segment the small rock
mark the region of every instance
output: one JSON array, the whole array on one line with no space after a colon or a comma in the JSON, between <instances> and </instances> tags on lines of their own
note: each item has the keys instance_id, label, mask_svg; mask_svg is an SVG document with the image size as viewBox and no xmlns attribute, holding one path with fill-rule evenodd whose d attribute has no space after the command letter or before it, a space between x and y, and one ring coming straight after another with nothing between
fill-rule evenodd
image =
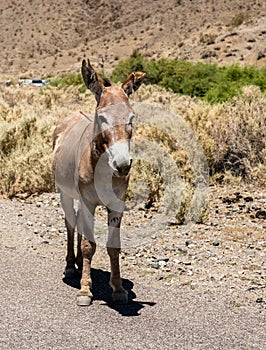
<instances>
[{"instance_id":1,"label":"small rock","mask_svg":"<svg viewBox=\"0 0 266 350\"><path fill-rule=\"evenodd\" d=\"M167 263L167 262L163 260L159 260L161 261L158 261L159 267L164 267Z\"/></svg>"},{"instance_id":2,"label":"small rock","mask_svg":"<svg viewBox=\"0 0 266 350\"><path fill-rule=\"evenodd\" d=\"M262 297L260 297L256 299L256 302L259 303L263 303L264 301Z\"/></svg>"},{"instance_id":3,"label":"small rock","mask_svg":"<svg viewBox=\"0 0 266 350\"><path fill-rule=\"evenodd\" d=\"M252 256L250 255L255 255L255 251L250 249L251 250L247 250L246 253L247 255Z\"/></svg>"},{"instance_id":4,"label":"small rock","mask_svg":"<svg viewBox=\"0 0 266 350\"><path fill-rule=\"evenodd\" d=\"M157 258L156 261L158 262L162 261L167 262L169 261L169 258L167 257L160 257L162 258Z\"/></svg>"},{"instance_id":5,"label":"small rock","mask_svg":"<svg viewBox=\"0 0 266 350\"><path fill-rule=\"evenodd\" d=\"M188 246L193 245L195 243L191 240L187 240L185 243L187 247Z\"/></svg>"},{"instance_id":6,"label":"small rock","mask_svg":"<svg viewBox=\"0 0 266 350\"><path fill-rule=\"evenodd\" d=\"M211 222L210 225L215 227L219 226L219 223L215 222ZM219 214L219 211L218 212Z\"/></svg>"},{"instance_id":7,"label":"small rock","mask_svg":"<svg viewBox=\"0 0 266 350\"><path fill-rule=\"evenodd\" d=\"M128 259L131 260L135 260L135 256L129 256Z\"/></svg>"},{"instance_id":8,"label":"small rock","mask_svg":"<svg viewBox=\"0 0 266 350\"><path fill-rule=\"evenodd\" d=\"M33 223L31 221L27 221L27 226L33 226Z\"/></svg>"},{"instance_id":9,"label":"small rock","mask_svg":"<svg viewBox=\"0 0 266 350\"><path fill-rule=\"evenodd\" d=\"M264 53L261 51L259 51L257 55L257 60L260 60L266 57Z\"/></svg>"},{"instance_id":10,"label":"small rock","mask_svg":"<svg viewBox=\"0 0 266 350\"><path fill-rule=\"evenodd\" d=\"M187 254L187 250L183 248L179 247L177 249L180 254L186 255Z\"/></svg>"},{"instance_id":11,"label":"small rock","mask_svg":"<svg viewBox=\"0 0 266 350\"><path fill-rule=\"evenodd\" d=\"M262 219L266 219L266 210L258 210L255 215L256 217L257 218Z\"/></svg>"},{"instance_id":12,"label":"small rock","mask_svg":"<svg viewBox=\"0 0 266 350\"><path fill-rule=\"evenodd\" d=\"M220 244L220 242L218 241L214 241L213 244L213 246L219 246Z\"/></svg>"},{"instance_id":13,"label":"small rock","mask_svg":"<svg viewBox=\"0 0 266 350\"><path fill-rule=\"evenodd\" d=\"M152 264L151 262L151 267L155 269L159 269L160 267L160 266L159 262L153 262Z\"/></svg>"},{"instance_id":14,"label":"small rock","mask_svg":"<svg viewBox=\"0 0 266 350\"><path fill-rule=\"evenodd\" d=\"M174 263L179 264L181 263L181 261L177 259L174 259Z\"/></svg>"},{"instance_id":15,"label":"small rock","mask_svg":"<svg viewBox=\"0 0 266 350\"><path fill-rule=\"evenodd\" d=\"M40 243L42 244L48 244L50 243L46 240L45 240Z\"/></svg>"}]
</instances>

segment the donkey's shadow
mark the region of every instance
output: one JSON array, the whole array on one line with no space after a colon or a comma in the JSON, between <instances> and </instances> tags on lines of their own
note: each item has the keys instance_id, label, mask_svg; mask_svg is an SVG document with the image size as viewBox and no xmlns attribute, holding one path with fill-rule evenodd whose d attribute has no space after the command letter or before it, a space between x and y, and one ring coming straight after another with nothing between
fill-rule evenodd
<instances>
[{"instance_id":1,"label":"donkey's shadow","mask_svg":"<svg viewBox=\"0 0 266 350\"><path fill-rule=\"evenodd\" d=\"M105 305L117 311L123 316L138 316L140 315L139 311L147 305L149 306L153 306L157 303L153 302L149 302L135 301L136 295L133 290L134 283L127 279L122 279L122 283L124 288L128 291L128 295L129 303L123 305L115 304L112 300L112 290L109 284L110 276L110 272L104 271L100 269L91 269L92 285L93 300L100 300L105 302ZM80 289L80 277L77 273L73 278L63 278L63 282L70 286L74 288Z\"/></svg>"}]
</instances>

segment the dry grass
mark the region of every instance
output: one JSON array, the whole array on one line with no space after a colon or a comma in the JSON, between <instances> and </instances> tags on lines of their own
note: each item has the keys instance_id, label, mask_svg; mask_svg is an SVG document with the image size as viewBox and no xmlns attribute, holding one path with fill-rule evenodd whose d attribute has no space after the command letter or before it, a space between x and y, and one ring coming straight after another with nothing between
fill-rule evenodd
<instances>
[{"instance_id":1,"label":"dry grass","mask_svg":"<svg viewBox=\"0 0 266 350\"><path fill-rule=\"evenodd\" d=\"M181 223L192 218L203 222L208 210L205 190L208 181L205 160L207 161L213 180L229 174L245 181L265 182L266 130L265 120L266 110L266 100L256 87L245 87L243 98L237 98L229 102L214 106L190 97L178 96L154 86L144 86L133 96L138 117L138 127L135 133L136 154L129 194L130 198L137 197L137 201L145 201L147 207L165 205L169 211L178 208L175 219ZM52 152L51 137L56 122L71 111L80 110L88 113L95 108L95 101L89 92L82 94L77 93L77 87L64 90L53 88L38 89L28 88L1 87L0 108L0 178L0 196L11 197L23 193L29 195L33 193L53 190L54 186L51 171L51 156ZM170 112L177 119L169 118ZM199 141L193 135L193 131Z\"/></svg>"},{"instance_id":2,"label":"dry grass","mask_svg":"<svg viewBox=\"0 0 266 350\"><path fill-rule=\"evenodd\" d=\"M243 88L243 96L221 104L213 105L195 98L175 95L160 88L148 86L150 87L142 87L139 92L135 95L135 100L150 103L154 103L170 111L187 122L197 137L203 149L209 165L210 173L213 177L226 174L238 177L242 180L265 182L266 136L266 123L265 119L266 111L266 100L257 87L253 86Z\"/></svg>"},{"instance_id":3,"label":"dry grass","mask_svg":"<svg viewBox=\"0 0 266 350\"><path fill-rule=\"evenodd\" d=\"M86 94L81 96L77 95L74 91L70 92L69 90L65 92L54 89L14 88L15 87L5 88L1 87L0 102L0 175L1 179L0 188L0 195L4 197L11 197L22 193L31 194L37 192L50 191L54 188L51 170L51 151L52 147L51 140L52 133L57 120L65 116L71 108L78 109L85 106L84 98L93 99Z\"/></svg>"}]
</instances>

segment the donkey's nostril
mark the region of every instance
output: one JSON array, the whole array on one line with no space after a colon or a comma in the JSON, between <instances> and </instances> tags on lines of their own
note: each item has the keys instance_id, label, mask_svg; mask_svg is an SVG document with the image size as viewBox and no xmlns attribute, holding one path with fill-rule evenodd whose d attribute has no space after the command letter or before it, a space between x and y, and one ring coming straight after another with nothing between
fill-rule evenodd
<instances>
[{"instance_id":1,"label":"donkey's nostril","mask_svg":"<svg viewBox=\"0 0 266 350\"><path fill-rule=\"evenodd\" d=\"M124 176L128 175L129 172L131 167L132 161L133 160L130 160L130 164L123 164L119 166L116 166L117 170L120 175Z\"/></svg>"}]
</instances>

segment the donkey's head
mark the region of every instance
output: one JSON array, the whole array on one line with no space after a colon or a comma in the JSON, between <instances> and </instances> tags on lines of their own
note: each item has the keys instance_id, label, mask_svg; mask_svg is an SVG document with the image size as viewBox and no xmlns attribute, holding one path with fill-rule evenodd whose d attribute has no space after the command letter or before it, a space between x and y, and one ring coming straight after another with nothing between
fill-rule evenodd
<instances>
[{"instance_id":1,"label":"donkey's head","mask_svg":"<svg viewBox=\"0 0 266 350\"><path fill-rule=\"evenodd\" d=\"M87 87L94 95L97 102L97 106L95 116L95 140L96 146L101 153L106 152L108 158L108 162L116 177L127 176L131 167L132 161L130 153L130 140L132 136L132 124L134 117L134 112L129 102L128 97L139 88L145 76L145 73L139 72L134 72L130 74L123 84L119 87L114 85L108 80L102 81L92 67L89 61L83 60L81 69L84 82Z\"/></svg>"}]
</instances>

